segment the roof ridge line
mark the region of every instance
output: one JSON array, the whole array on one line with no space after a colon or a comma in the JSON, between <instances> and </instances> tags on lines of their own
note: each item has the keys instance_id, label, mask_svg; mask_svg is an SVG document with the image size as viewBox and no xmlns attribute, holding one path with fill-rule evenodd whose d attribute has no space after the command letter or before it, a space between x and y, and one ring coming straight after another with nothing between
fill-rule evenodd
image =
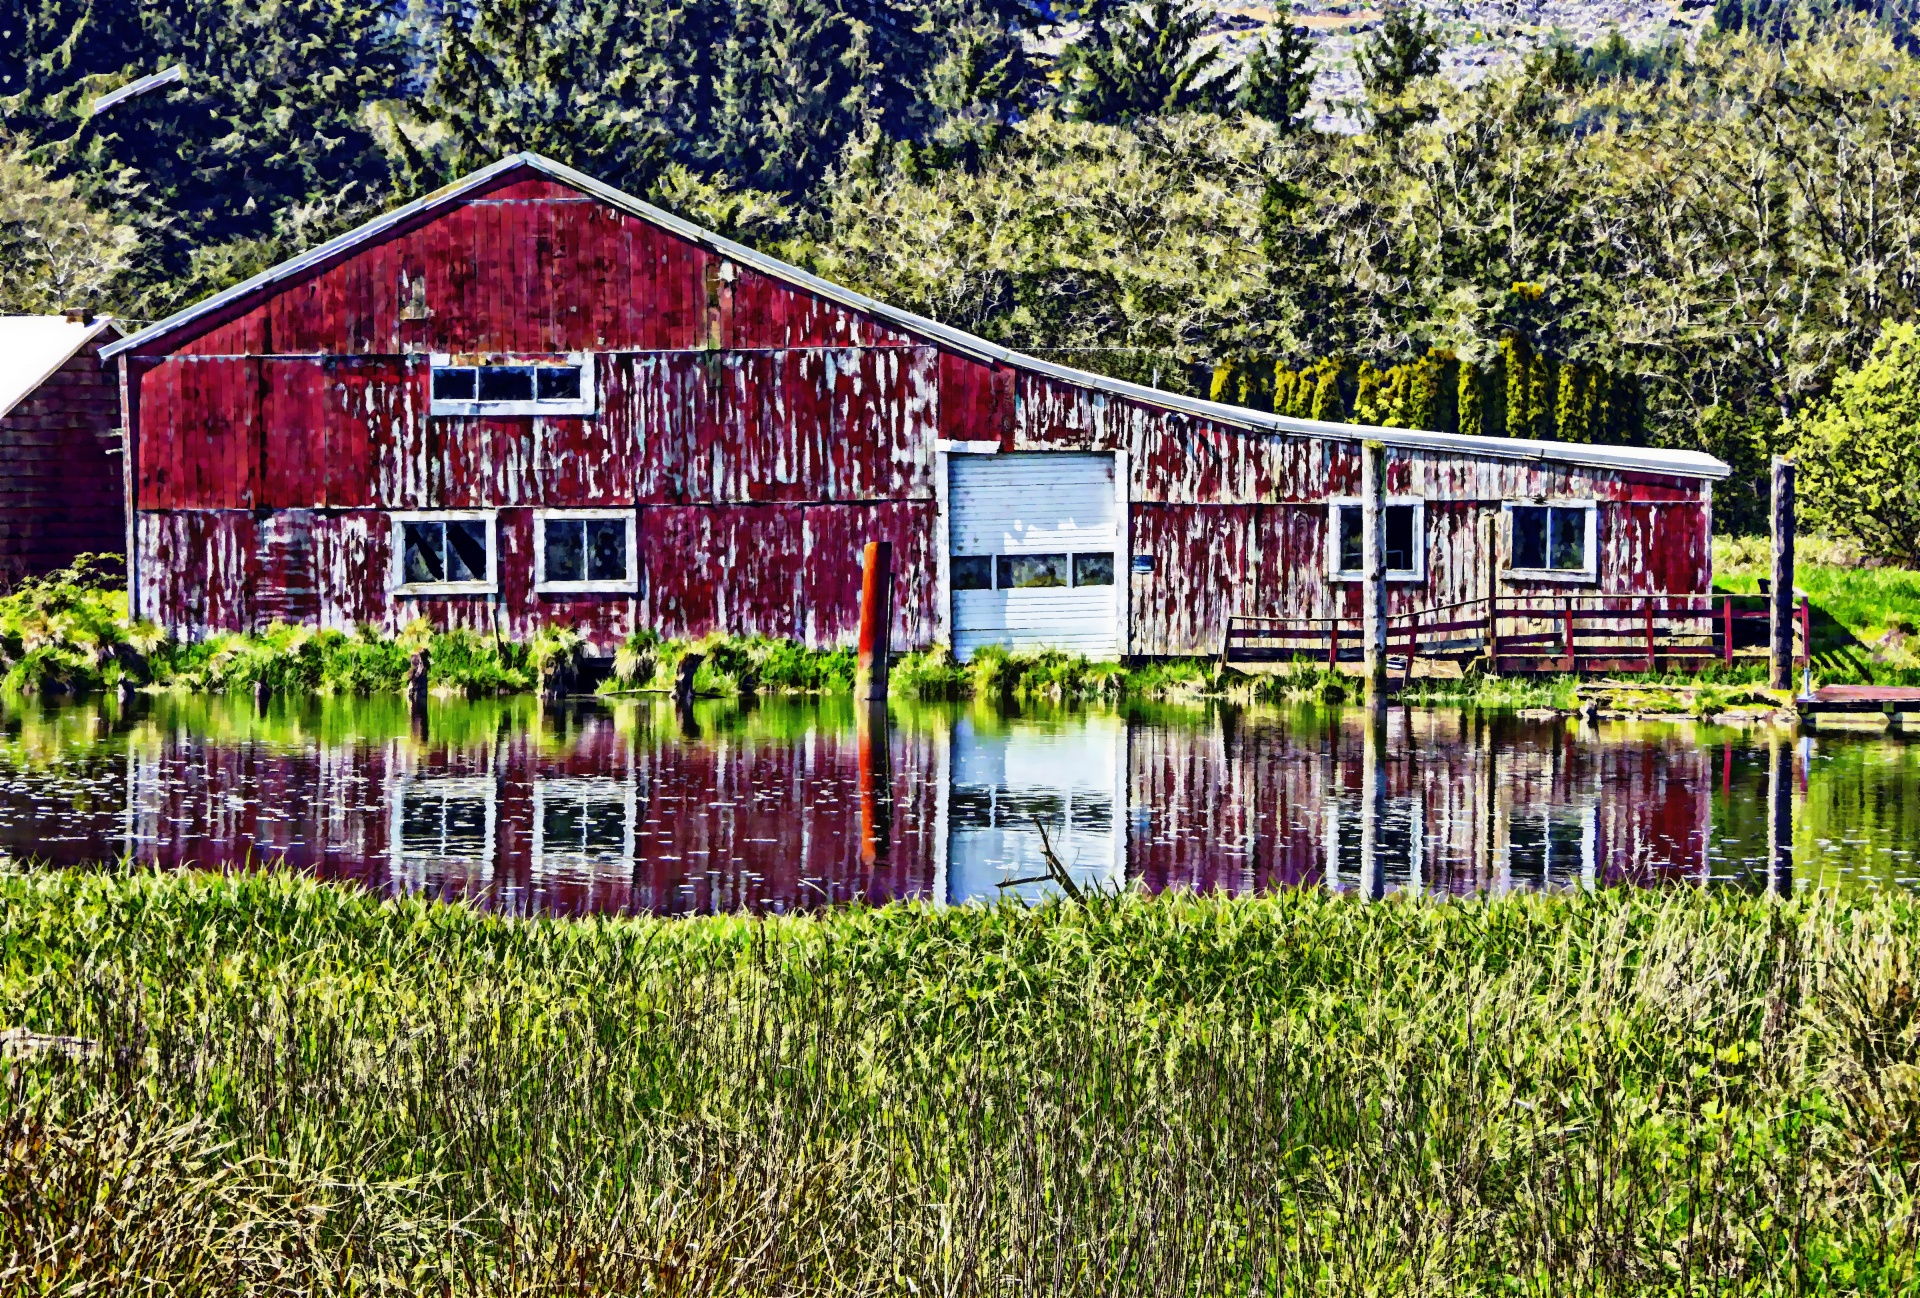
<instances>
[{"instance_id":1,"label":"roof ridge line","mask_svg":"<svg viewBox=\"0 0 1920 1298\"><path fill-rule=\"evenodd\" d=\"M765 274L966 354L1177 413L1245 429L1349 441L1373 440L1404 449L1465 452L1498 458L1548 461L1716 480L1730 476L1730 466L1702 452L1522 440L1299 419L1168 392L1037 358L878 300L697 225L556 160L523 149L186 308L101 350L103 359L111 359L286 278L297 276L434 208L453 201L514 167L528 167Z\"/></svg>"}]
</instances>

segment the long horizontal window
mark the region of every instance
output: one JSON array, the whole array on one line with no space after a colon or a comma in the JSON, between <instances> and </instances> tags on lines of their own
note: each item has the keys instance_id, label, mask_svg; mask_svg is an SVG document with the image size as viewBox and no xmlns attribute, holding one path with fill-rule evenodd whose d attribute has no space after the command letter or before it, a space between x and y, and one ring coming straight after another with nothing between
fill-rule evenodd
<instances>
[{"instance_id":1,"label":"long horizontal window","mask_svg":"<svg viewBox=\"0 0 1920 1298\"><path fill-rule=\"evenodd\" d=\"M431 369L430 413L437 415L578 415L594 412L591 356L554 362L538 361L480 364L457 363L452 357L435 357Z\"/></svg>"},{"instance_id":2,"label":"long horizontal window","mask_svg":"<svg viewBox=\"0 0 1920 1298\"><path fill-rule=\"evenodd\" d=\"M1027 555L974 556L951 556L949 572L953 591L1070 588L1109 586L1114 585L1114 562L1112 551Z\"/></svg>"},{"instance_id":3,"label":"long horizontal window","mask_svg":"<svg viewBox=\"0 0 1920 1298\"><path fill-rule=\"evenodd\" d=\"M494 523L490 514L475 512L394 515L395 568L393 586L397 594L420 594L486 592L492 589L494 581Z\"/></svg>"}]
</instances>

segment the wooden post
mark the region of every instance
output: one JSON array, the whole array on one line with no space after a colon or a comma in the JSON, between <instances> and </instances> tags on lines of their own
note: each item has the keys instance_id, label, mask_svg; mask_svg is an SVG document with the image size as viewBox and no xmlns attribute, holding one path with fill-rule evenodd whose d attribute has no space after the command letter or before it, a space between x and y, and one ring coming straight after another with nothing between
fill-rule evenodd
<instances>
[{"instance_id":1,"label":"wooden post","mask_svg":"<svg viewBox=\"0 0 1920 1298\"><path fill-rule=\"evenodd\" d=\"M1329 619L1328 640L1328 671L1338 672L1339 637L1339 618L1337 612Z\"/></svg>"},{"instance_id":2,"label":"wooden post","mask_svg":"<svg viewBox=\"0 0 1920 1298\"><path fill-rule=\"evenodd\" d=\"M888 696L888 674L890 646L891 543L886 541L868 542L864 551L855 696L857 700L884 701Z\"/></svg>"},{"instance_id":3,"label":"wooden post","mask_svg":"<svg viewBox=\"0 0 1920 1298\"><path fill-rule=\"evenodd\" d=\"M1810 605L1807 597L1803 596L1799 599L1798 605L1801 639L1801 656L1800 661L1809 666L1811 665L1811 640Z\"/></svg>"},{"instance_id":4,"label":"wooden post","mask_svg":"<svg viewBox=\"0 0 1920 1298\"><path fill-rule=\"evenodd\" d=\"M1648 596L1645 601L1645 671L1651 675L1656 669L1654 614L1654 597Z\"/></svg>"},{"instance_id":5,"label":"wooden post","mask_svg":"<svg viewBox=\"0 0 1920 1298\"><path fill-rule=\"evenodd\" d=\"M1795 473L1793 461L1782 456L1772 460L1772 566L1770 600L1770 683L1773 689L1791 689L1793 664L1793 614L1795 519Z\"/></svg>"},{"instance_id":6,"label":"wooden post","mask_svg":"<svg viewBox=\"0 0 1920 1298\"><path fill-rule=\"evenodd\" d=\"M691 706L694 696L694 683L697 672L704 660L704 654L690 652L683 655L676 664L672 692L675 703L683 708Z\"/></svg>"},{"instance_id":7,"label":"wooden post","mask_svg":"<svg viewBox=\"0 0 1920 1298\"><path fill-rule=\"evenodd\" d=\"M1566 658L1566 669L1570 674L1578 670L1575 652L1572 597L1563 597L1563 640Z\"/></svg>"},{"instance_id":8,"label":"wooden post","mask_svg":"<svg viewBox=\"0 0 1920 1298\"><path fill-rule=\"evenodd\" d=\"M1363 656L1368 700L1384 699L1387 689L1387 596L1384 530L1385 486L1385 445L1378 441L1367 441L1362 448L1363 576Z\"/></svg>"},{"instance_id":9,"label":"wooden post","mask_svg":"<svg viewBox=\"0 0 1920 1298\"><path fill-rule=\"evenodd\" d=\"M1726 667L1731 668L1733 664L1734 650L1734 616L1732 595L1723 597L1724 628L1723 641L1723 659Z\"/></svg>"},{"instance_id":10,"label":"wooden post","mask_svg":"<svg viewBox=\"0 0 1920 1298\"><path fill-rule=\"evenodd\" d=\"M1497 553L1498 531L1498 517L1496 512L1490 511L1482 516L1480 524L1485 574L1485 622L1483 634L1483 646L1487 659L1487 669L1489 673L1497 672L1497 618L1496 597L1498 581Z\"/></svg>"},{"instance_id":11,"label":"wooden post","mask_svg":"<svg viewBox=\"0 0 1920 1298\"><path fill-rule=\"evenodd\" d=\"M431 657L428 649L423 647L414 651L410 659L407 687L407 694L410 708L417 710L425 708L428 696Z\"/></svg>"},{"instance_id":12,"label":"wooden post","mask_svg":"<svg viewBox=\"0 0 1920 1298\"><path fill-rule=\"evenodd\" d=\"M874 873L889 861L892 825L892 776L890 760L890 718L882 700L863 700L856 705L856 749L862 861L868 872L867 888L871 894L875 882Z\"/></svg>"},{"instance_id":13,"label":"wooden post","mask_svg":"<svg viewBox=\"0 0 1920 1298\"><path fill-rule=\"evenodd\" d=\"M1410 685L1414 675L1414 663L1418 650L1419 622L1419 611L1417 607L1408 613L1409 621L1403 682L1403 686Z\"/></svg>"}]
</instances>

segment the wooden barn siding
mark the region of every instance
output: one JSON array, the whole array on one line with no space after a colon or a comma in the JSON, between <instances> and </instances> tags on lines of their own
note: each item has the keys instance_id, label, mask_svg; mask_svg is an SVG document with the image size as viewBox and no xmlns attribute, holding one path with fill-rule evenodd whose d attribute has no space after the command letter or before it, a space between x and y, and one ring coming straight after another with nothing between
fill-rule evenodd
<instances>
[{"instance_id":1,"label":"wooden barn siding","mask_svg":"<svg viewBox=\"0 0 1920 1298\"><path fill-rule=\"evenodd\" d=\"M1134 653L1214 653L1231 616L1357 614L1359 588L1325 582L1325 497L1358 492L1356 444L1249 432L946 351L863 315L728 262L661 229L528 173L385 237L303 280L239 306L167 355L131 361L128 382L140 433L139 498L143 511L310 509L312 590L249 601L248 584L302 570L299 546L264 541L249 520L141 520L141 553L175 565L208 546L205 590L192 571L147 572L142 607L165 624L197 634L286 615L391 626L415 616L521 634L553 616L579 616L599 649L638 623L678 636L722 628L842 643L855 632L851 555L867 539L892 539L904 581L894 607L896 644L924 645L934 634L935 439L997 440L1004 449L1127 452L1134 552L1155 557L1153 572L1131 576ZM1604 589L1706 589L1706 504L1696 483L1418 451L1391 453L1389 490L1428 498L1428 581L1392 587L1396 610L1482 595L1486 562L1478 519L1507 498L1598 497ZM500 599L389 600L385 532L375 511L406 508L627 506L639 508L645 588L640 598L547 603L527 590L531 522L502 517ZM590 419L428 419L427 350L474 354L597 353L600 414Z\"/></svg>"},{"instance_id":2,"label":"wooden barn siding","mask_svg":"<svg viewBox=\"0 0 1920 1298\"><path fill-rule=\"evenodd\" d=\"M0 421L0 586L63 567L83 552L120 554L125 548L123 481L118 445L119 399L114 377L101 365L97 342L86 345Z\"/></svg>"}]
</instances>

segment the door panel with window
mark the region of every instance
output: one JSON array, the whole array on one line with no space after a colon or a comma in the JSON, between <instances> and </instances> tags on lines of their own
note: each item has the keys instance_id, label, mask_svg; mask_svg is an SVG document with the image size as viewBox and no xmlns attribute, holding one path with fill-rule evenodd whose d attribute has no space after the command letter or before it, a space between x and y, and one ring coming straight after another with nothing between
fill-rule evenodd
<instances>
[{"instance_id":1,"label":"door panel with window","mask_svg":"<svg viewBox=\"0 0 1920 1298\"><path fill-rule=\"evenodd\" d=\"M1015 648L1056 648L1094 658L1111 658L1120 652L1119 600L1115 579L1115 552L1119 545L1121 520L1115 458L1110 454L1043 452L950 458L949 576L954 651L963 661L985 644Z\"/></svg>"}]
</instances>

